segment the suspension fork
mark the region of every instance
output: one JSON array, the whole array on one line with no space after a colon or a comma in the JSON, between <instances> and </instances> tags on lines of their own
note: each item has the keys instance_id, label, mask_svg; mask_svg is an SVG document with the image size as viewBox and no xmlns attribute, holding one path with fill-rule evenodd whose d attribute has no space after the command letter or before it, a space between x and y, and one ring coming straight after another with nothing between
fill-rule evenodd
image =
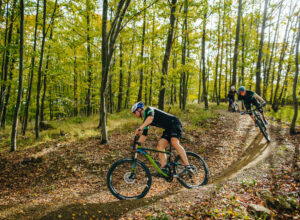
<instances>
[{"instance_id":1,"label":"suspension fork","mask_svg":"<svg viewBox=\"0 0 300 220\"><path fill-rule=\"evenodd\" d=\"M136 165L136 162L138 153L137 150L134 154L133 159L133 163L131 169L131 173L134 173Z\"/></svg>"}]
</instances>

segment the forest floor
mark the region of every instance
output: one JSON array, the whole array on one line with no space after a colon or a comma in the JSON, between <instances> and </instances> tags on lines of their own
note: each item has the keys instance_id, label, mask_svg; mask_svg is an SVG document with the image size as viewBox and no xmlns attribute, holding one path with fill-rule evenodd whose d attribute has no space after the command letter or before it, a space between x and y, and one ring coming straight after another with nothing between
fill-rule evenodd
<instances>
[{"instance_id":1,"label":"forest floor","mask_svg":"<svg viewBox=\"0 0 300 220\"><path fill-rule=\"evenodd\" d=\"M2 152L0 156L0 219L94 219L113 218L136 219L176 219L181 218L185 219L206 218L216 219L231 218L254 218L259 216L269 218L299 219L299 155L295 155L295 147L299 148L300 136L289 136L287 126L274 121L270 121L269 129L272 141L268 144L248 116L242 116L218 108L210 110L214 113L204 118L195 118L194 114L197 109L191 109L182 116L184 132L182 139L182 144L186 150L200 154L206 161L210 170L210 180L208 184L201 188L189 190L185 189L177 182L168 183L162 179L154 177L151 189L145 198L131 201L119 201L111 195L106 185L106 175L110 165L119 158L128 157L133 137L132 132L137 125L133 123L126 123L120 127L111 130L109 144L101 145L98 137L82 138L75 140L66 138L48 141L33 147L24 149L13 153ZM155 147L162 132L161 129L151 128L147 143L148 147ZM68 135L67 131L60 135Z\"/></svg>"}]
</instances>

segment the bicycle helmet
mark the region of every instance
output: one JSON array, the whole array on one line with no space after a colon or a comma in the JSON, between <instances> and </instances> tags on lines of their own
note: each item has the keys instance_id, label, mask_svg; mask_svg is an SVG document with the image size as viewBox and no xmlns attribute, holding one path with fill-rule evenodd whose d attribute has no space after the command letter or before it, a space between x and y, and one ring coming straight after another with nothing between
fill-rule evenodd
<instances>
[{"instance_id":1,"label":"bicycle helmet","mask_svg":"<svg viewBox=\"0 0 300 220\"><path fill-rule=\"evenodd\" d=\"M140 102L135 103L132 107L131 110L132 114L133 113L139 108L144 109L144 103L140 101Z\"/></svg>"},{"instance_id":2,"label":"bicycle helmet","mask_svg":"<svg viewBox=\"0 0 300 220\"><path fill-rule=\"evenodd\" d=\"M241 91L245 91L246 90L244 86L240 86L242 87L239 87L238 92L239 94Z\"/></svg>"},{"instance_id":3,"label":"bicycle helmet","mask_svg":"<svg viewBox=\"0 0 300 220\"><path fill-rule=\"evenodd\" d=\"M231 86L231 90L235 89L235 86Z\"/></svg>"}]
</instances>

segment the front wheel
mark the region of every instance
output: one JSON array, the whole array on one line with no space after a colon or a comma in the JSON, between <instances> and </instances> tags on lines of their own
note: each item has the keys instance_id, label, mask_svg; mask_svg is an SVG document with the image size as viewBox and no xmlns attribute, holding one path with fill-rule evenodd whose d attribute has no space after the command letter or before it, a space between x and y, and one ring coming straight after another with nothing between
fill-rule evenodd
<instances>
[{"instance_id":1,"label":"front wheel","mask_svg":"<svg viewBox=\"0 0 300 220\"><path fill-rule=\"evenodd\" d=\"M182 176L180 175L183 171L185 167L180 157L181 156L177 156L175 160L175 164L177 164L175 168L176 173L179 177L178 180L184 187L189 188L196 188L207 184L209 177L209 171L208 167L203 159L198 155L192 152L186 152L189 163L191 165L194 172L193 174L189 174Z\"/></svg>"},{"instance_id":2,"label":"front wheel","mask_svg":"<svg viewBox=\"0 0 300 220\"><path fill-rule=\"evenodd\" d=\"M150 189L152 181L151 175L149 170L145 164L138 160L135 160L131 158L125 158L127 159L122 159L114 163L109 170L107 176L107 184L110 191L115 197L121 200L128 199L136 199L143 198L147 194Z\"/></svg>"},{"instance_id":3,"label":"front wheel","mask_svg":"<svg viewBox=\"0 0 300 220\"><path fill-rule=\"evenodd\" d=\"M268 142L270 142L271 141L269 135L267 131L267 129L263 121L259 115L257 115L257 123L260 130L267 141Z\"/></svg>"}]
</instances>

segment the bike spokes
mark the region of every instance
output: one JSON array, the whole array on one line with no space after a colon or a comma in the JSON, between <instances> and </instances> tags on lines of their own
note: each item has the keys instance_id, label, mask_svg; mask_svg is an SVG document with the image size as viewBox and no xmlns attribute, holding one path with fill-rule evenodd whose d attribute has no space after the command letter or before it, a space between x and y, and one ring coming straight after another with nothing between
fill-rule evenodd
<instances>
[{"instance_id":1,"label":"bike spokes","mask_svg":"<svg viewBox=\"0 0 300 220\"><path fill-rule=\"evenodd\" d=\"M146 195L146 194L150 188L151 184L151 177L148 169L142 163L138 162L133 167L133 159L124 159L115 163L111 168L108 174L107 180L109 188L116 197L120 199L130 199L141 198Z\"/></svg>"}]
</instances>

